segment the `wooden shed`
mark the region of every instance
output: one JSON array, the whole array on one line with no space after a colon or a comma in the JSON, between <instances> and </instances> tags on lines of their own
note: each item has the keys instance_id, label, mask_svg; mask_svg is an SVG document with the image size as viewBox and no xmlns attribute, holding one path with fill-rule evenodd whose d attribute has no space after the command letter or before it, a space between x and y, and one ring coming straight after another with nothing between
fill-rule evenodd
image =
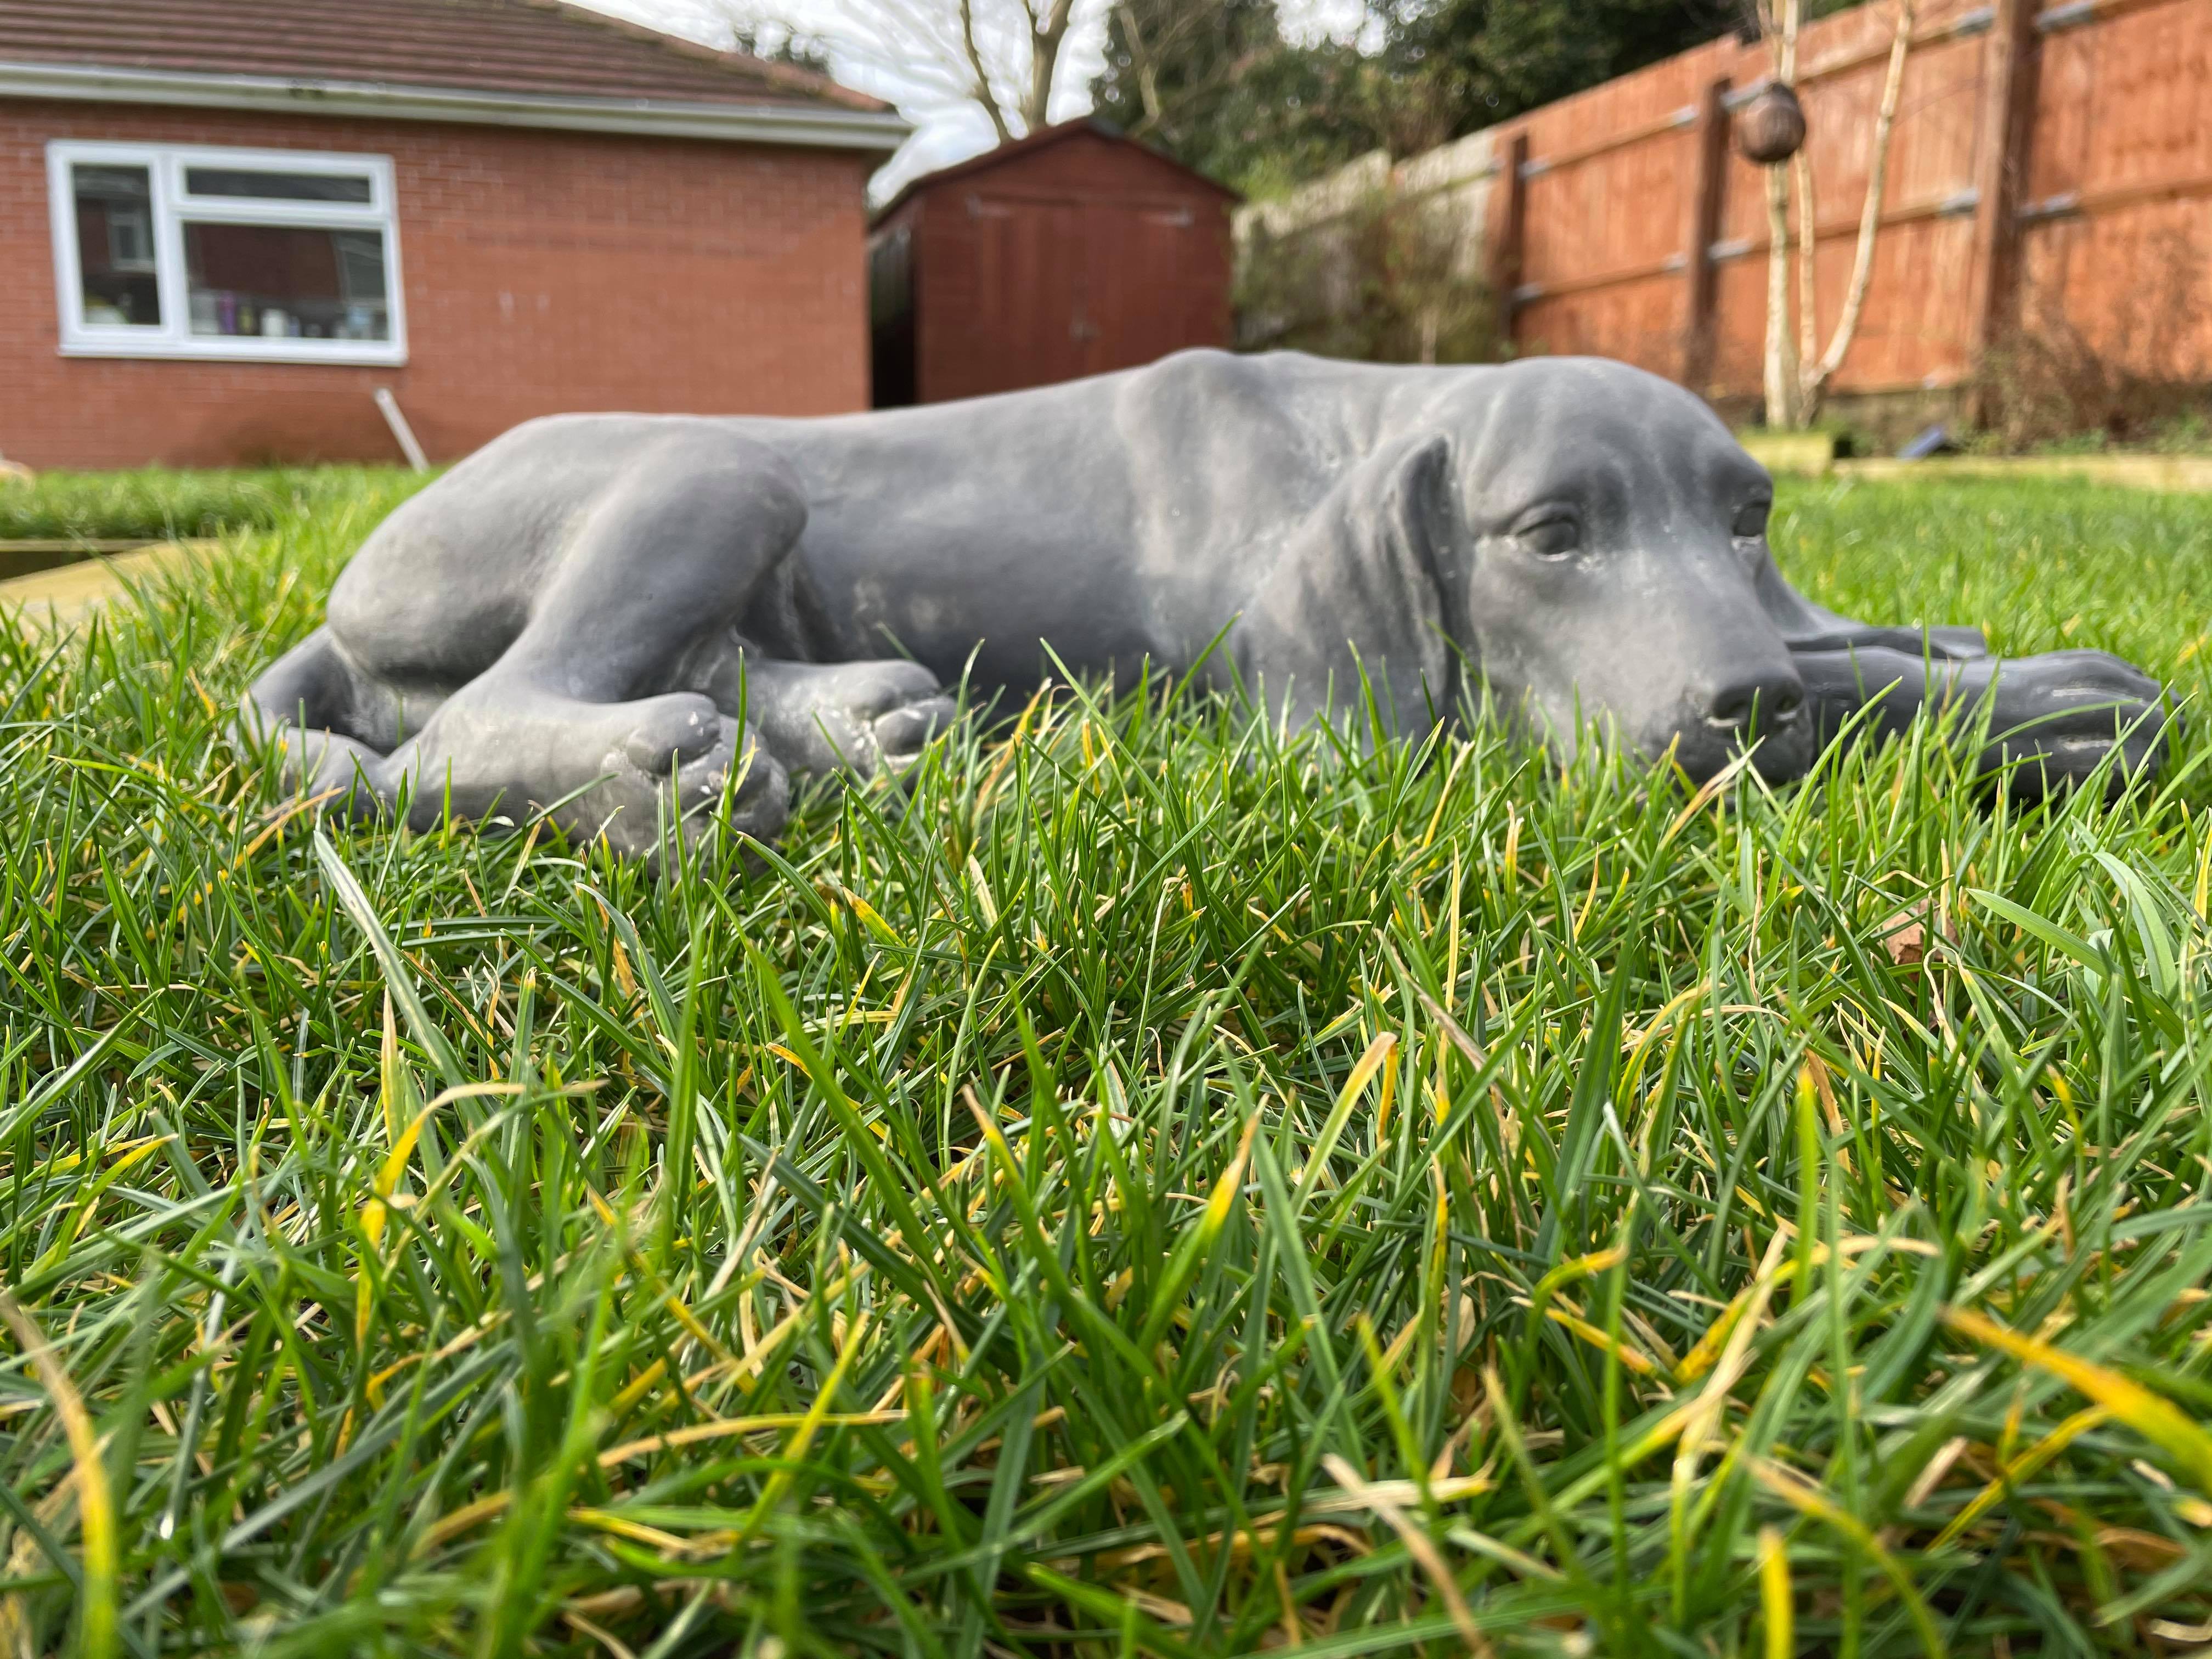
<instances>
[{"instance_id":1,"label":"wooden shed","mask_svg":"<svg viewBox=\"0 0 2212 1659\"><path fill-rule=\"evenodd\" d=\"M909 183L877 217L869 244L874 401L878 407L939 402L1042 385L1143 364L1182 348L1230 344L1233 261L1231 219L1236 192L1088 118L1042 129L1018 142Z\"/></svg>"}]
</instances>

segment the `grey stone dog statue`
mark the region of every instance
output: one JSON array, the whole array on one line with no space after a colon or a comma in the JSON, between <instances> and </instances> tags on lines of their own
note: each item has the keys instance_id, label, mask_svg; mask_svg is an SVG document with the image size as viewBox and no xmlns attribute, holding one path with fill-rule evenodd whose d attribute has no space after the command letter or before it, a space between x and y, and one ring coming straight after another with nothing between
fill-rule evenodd
<instances>
[{"instance_id":1,"label":"grey stone dog statue","mask_svg":"<svg viewBox=\"0 0 2212 1659\"><path fill-rule=\"evenodd\" d=\"M691 826L729 792L733 824L765 841L783 823L790 774L836 768L863 777L905 768L953 716L941 687L969 665L980 689L1036 686L1053 651L1071 671L1129 678L1140 662L1249 690L1298 721L1354 698L1363 671L1398 732L1423 733L1480 680L1566 757L1589 720L1702 781L1748 745L1769 780L1798 777L1843 720L1871 702L1870 729L1897 730L1925 702L1990 697L1991 763L2028 757L2035 787L2086 775L2120 743L2125 770L2155 763L2161 688L2118 658L2084 649L1999 662L1971 629L1869 627L1813 605L1783 580L1765 541L1772 484L1700 399L1668 381L1602 359L1531 359L1500 367L1418 368L1195 351L1141 369L967 403L818 419L582 415L532 421L497 440L389 515L340 575L323 626L261 676L245 702L246 724L281 744L285 781L371 814L408 795L415 823L544 809L568 832L649 854L673 818Z\"/></svg>"}]
</instances>

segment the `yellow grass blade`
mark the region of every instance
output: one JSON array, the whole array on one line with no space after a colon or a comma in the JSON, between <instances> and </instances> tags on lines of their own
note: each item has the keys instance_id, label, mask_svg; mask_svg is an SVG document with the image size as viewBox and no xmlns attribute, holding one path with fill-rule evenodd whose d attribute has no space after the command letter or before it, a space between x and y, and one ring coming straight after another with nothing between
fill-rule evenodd
<instances>
[{"instance_id":1,"label":"yellow grass blade","mask_svg":"<svg viewBox=\"0 0 2212 1659\"><path fill-rule=\"evenodd\" d=\"M1608 1336L1607 1333L1584 1320L1558 1307L1546 1307L1545 1316L1602 1352L1608 1352L1625 1367L1640 1376L1663 1376L1662 1368L1650 1356Z\"/></svg>"},{"instance_id":2,"label":"yellow grass blade","mask_svg":"<svg viewBox=\"0 0 2212 1659\"><path fill-rule=\"evenodd\" d=\"M1949 1309L1943 1314L1947 1323L1972 1339L2057 1376L2174 1458L2208 1494L2212 1494L2212 1434L2190 1419L2167 1400L2123 1375L2063 1352L2036 1338L2009 1330L1966 1310Z\"/></svg>"},{"instance_id":3,"label":"yellow grass blade","mask_svg":"<svg viewBox=\"0 0 2212 1659\"><path fill-rule=\"evenodd\" d=\"M1480 1626L1449 1569L1431 1538L1414 1523L1392 1498L1369 1484L1339 1455L1325 1454L1322 1463L1346 1495L1363 1504L1391 1528L1443 1602L1468 1653L1488 1656L1495 1651Z\"/></svg>"},{"instance_id":4,"label":"yellow grass blade","mask_svg":"<svg viewBox=\"0 0 2212 1659\"><path fill-rule=\"evenodd\" d=\"M1211 1243L1224 1226L1238 1194L1242 1191L1251 1147L1261 1119L1255 1112L1246 1126L1231 1163L1217 1181L1208 1198L1198 1235L1201 1249Z\"/></svg>"},{"instance_id":5,"label":"yellow grass blade","mask_svg":"<svg viewBox=\"0 0 2212 1659\"><path fill-rule=\"evenodd\" d=\"M2084 1431L2110 1419L2111 1413L2100 1406L2093 1406L2074 1414L2027 1450L2005 1464L1996 1480L1993 1480L1949 1522L1929 1547L1936 1551L1952 1542L2012 1490L2035 1474Z\"/></svg>"},{"instance_id":6,"label":"yellow grass blade","mask_svg":"<svg viewBox=\"0 0 2212 1659\"><path fill-rule=\"evenodd\" d=\"M1768 1659L1795 1659L1794 1624L1794 1596L1785 1543L1780 1533L1771 1527L1760 1528L1758 1542L1761 1601L1765 1626L1765 1653Z\"/></svg>"},{"instance_id":7,"label":"yellow grass blade","mask_svg":"<svg viewBox=\"0 0 2212 1659\"><path fill-rule=\"evenodd\" d=\"M1370 1042L1348 1075L1330 1112L1308 1153L1306 1165L1293 1194L1292 1209L1301 1209L1310 1196L1356 1103L1367 1085L1394 1054L1399 1040L1395 1033L1382 1032ZM1395 1068L1385 1082L1385 1103L1379 1114L1387 1118L1387 1103L1395 1075Z\"/></svg>"},{"instance_id":8,"label":"yellow grass blade","mask_svg":"<svg viewBox=\"0 0 2212 1659\"><path fill-rule=\"evenodd\" d=\"M1841 1509L1799 1474L1759 1457L1747 1459L1748 1468L1760 1484L1802 1513L1842 1534L1877 1566L1898 1592L1925 1650L1934 1659L1940 1659L1945 1650L1933 1617L1905 1569L1863 1523Z\"/></svg>"},{"instance_id":9,"label":"yellow grass blade","mask_svg":"<svg viewBox=\"0 0 2212 1659\"><path fill-rule=\"evenodd\" d=\"M78 1653L85 1659L106 1659L115 1651L118 1632L117 1584L118 1568L118 1542L112 1498L95 1425L79 1393L33 1317L3 1290L0 1290L0 1316L15 1335L62 1423L77 1484L82 1553Z\"/></svg>"},{"instance_id":10,"label":"yellow grass blade","mask_svg":"<svg viewBox=\"0 0 2212 1659\"><path fill-rule=\"evenodd\" d=\"M811 1411L806 1413L767 1413L698 1425L620 1444L598 1455L598 1467L608 1470L633 1459L697 1443L788 1428L803 1431L807 1439L822 1426L870 1425L903 1420L904 1412L896 1411L841 1413ZM499 1491L451 1511L428 1528L415 1549L417 1555L503 1511L512 1501L512 1490ZM804 1449L803 1443L795 1441L793 1455Z\"/></svg>"},{"instance_id":11,"label":"yellow grass blade","mask_svg":"<svg viewBox=\"0 0 2212 1659\"><path fill-rule=\"evenodd\" d=\"M430 1117L443 1106L461 1099L492 1096L516 1096L523 1092L523 1085L514 1083L485 1082L450 1088L440 1093L421 1109L400 1133L376 1178L376 1191L380 1197L389 1198L395 1189L397 1182Z\"/></svg>"}]
</instances>

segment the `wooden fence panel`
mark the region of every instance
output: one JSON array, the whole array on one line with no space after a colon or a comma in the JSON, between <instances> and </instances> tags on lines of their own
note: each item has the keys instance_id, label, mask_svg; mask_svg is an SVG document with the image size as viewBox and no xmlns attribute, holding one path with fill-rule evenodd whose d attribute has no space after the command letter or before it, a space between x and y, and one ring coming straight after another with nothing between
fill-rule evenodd
<instances>
[{"instance_id":1,"label":"wooden fence panel","mask_svg":"<svg viewBox=\"0 0 2212 1659\"><path fill-rule=\"evenodd\" d=\"M1528 137L1525 252L1513 319L1513 335L1523 350L1611 356L1666 374L1679 374L1686 349L1685 289L1692 279L1684 236L1701 161L1697 116L1706 89L1737 50L1732 42L1719 42L1539 110L1516 125Z\"/></svg>"},{"instance_id":2,"label":"wooden fence panel","mask_svg":"<svg viewBox=\"0 0 2212 1659\"><path fill-rule=\"evenodd\" d=\"M2212 9L2203 0L2165 0L2160 3L2117 14L2099 25L2055 33L2053 45L2080 38L2094 58L2095 117L2083 125L2081 189L2096 191L2212 179L2212 119L2206 118L2212 92L2204 77L2212 68Z\"/></svg>"},{"instance_id":3,"label":"wooden fence panel","mask_svg":"<svg viewBox=\"0 0 2212 1659\"><path fill-rule=\"evenodd\" d=\"M1982 353L2019 326L2072 328L2085 348L2169 377L2212 380L2212 0L1928 0L1921 8L1892 148L1883 222L1864 318L1832 385L1840 394L1956 388L1974 374ZM1487 258L1521 351L1600 353L1694 381L1715 398L1756 398L1762 384L1768 234L1764 173L1732 154L1716 166L1723 130L1705 115L1720 84L1744 96L1770 73L1765 47L1725 39L1540 110L1480 136L1500 164L1486 205ZM1895 10L1875 3L1808 25L1801 41L1799 81L1812 137L1820 346L1832 337L1849 287ZM1378 178L1413 177L1419 158Z\"/></svg>"},{"instance_id":4,"label":"wooden fence panel","mask_svg":"<svg viewBox=\"0 0 2212 1659\"><path fill-rule=\"evenodd\" d=\"M2097 61L2108 27L2064 31L2043 36L2039 44L2038 97L2034 131L2028 161L2027 196L2031 202L2045 201L2081 190L2091 147L2090 131L2094 112Z\"/></svg>"},{"instance_id":5,"label":"wooden fence panel","mask_svg":"<svg viewBox=\"0 0 2212 1659\"><path fill-rule=\"evenodd\" d=\"M2021 327L2063 350L2081 350L2154 379L2212 380L2212 0L2153 0L2152 3L2110 5L2088 25L2050 31L2042 43L2038 106L2028 167L2019 316Z\"/></svg>"}]
</instances>

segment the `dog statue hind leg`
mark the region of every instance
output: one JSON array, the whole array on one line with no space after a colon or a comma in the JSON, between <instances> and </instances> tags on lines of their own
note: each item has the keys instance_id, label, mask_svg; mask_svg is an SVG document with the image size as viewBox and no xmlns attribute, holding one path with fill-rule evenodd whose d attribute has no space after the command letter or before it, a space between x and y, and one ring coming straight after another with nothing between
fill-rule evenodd
<instances>
[{"instance_id":1,"label":"dog statue hind leg","mask_svg":"<svg viewBox=\"0 0 2212 1659\"><path fill-rule=\"evenodd\" d=\"M270 669L247 694L245 718L277 744L286 784L367 814L390 810L404 797L410 824L550 808L554 823L579 839L599 836L629 856L656 852L669 825L689 836L728 793L732 826L766 841L783 824L792 772L833 770L863 777L902 771L953 716L929 672L908 662L807 662L823 646L818 604L798 552L809 511L790 466L776 452L718 422L678 418L590 417L533 422L501 439L394 513L366 543L333 590L327 625Z\"/></svg>"}]
</instances>

